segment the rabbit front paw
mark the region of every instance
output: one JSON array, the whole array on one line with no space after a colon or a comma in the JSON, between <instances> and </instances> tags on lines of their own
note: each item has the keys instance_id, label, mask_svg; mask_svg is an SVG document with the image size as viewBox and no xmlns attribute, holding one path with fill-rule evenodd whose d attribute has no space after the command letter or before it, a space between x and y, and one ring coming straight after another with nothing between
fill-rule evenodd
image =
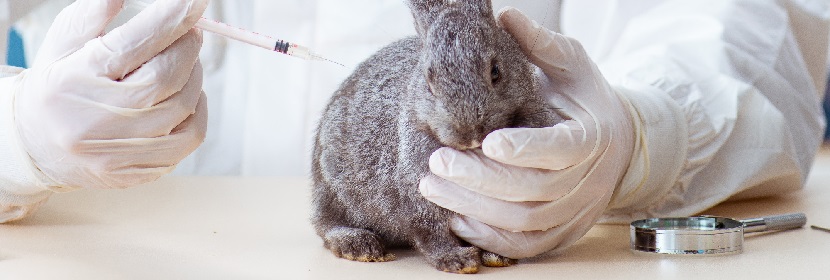
<instances>
[{"instance_id":1,"label":"rabbit front paw","mask_svg":"<svg viewBox=\"0 0 830 280\"><path fill-rule=\"evenodd\" d=\"M439 254L434 255L431 259L431 261L435 267L439 270L447 272L463 274L474 274L478 272L481 264L480 259L481 254L479 249L475 247L456 247Z\"/></svg>"},{"instance_id":2,"label":"rabbit front paw","mask_svg":"<svg viewBox=\"0 0 830 280\"><path fill-rule=\"evenodd\" d=\"M517 260L502 256L488 251L484 251L481 256L482 264L488 267L507 267L516 264Z\"/></svg>"},{"instance_id":3,"label":"rabbit front paw","mask_svg":"<svg viewBox=\"0 0 830 280\"><path fill-rule=\"evenodd\" d=\"M364 262L383 262L395 260L396 256L390 253L386 253L379 236L372 232L364 229L341 227L335 227L326 232L324 239L324 246L338 257L350 260Z\"/></svg>"}]
</instances>

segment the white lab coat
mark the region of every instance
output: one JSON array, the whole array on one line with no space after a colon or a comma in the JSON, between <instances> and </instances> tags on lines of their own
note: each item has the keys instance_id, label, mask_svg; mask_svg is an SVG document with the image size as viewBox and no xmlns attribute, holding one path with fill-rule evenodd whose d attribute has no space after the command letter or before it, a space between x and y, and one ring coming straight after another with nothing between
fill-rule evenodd
<instances>
[{"instance_id":1,"label":"white lab coat","mask_svg":"<svg viewBox=\"0 0 830 280\"><path fill-rule=\"evenodd\" d=\"M634 190L628 197L615 197L603 220L611 222L627 222L633 219L657 216L686 216L695 214L728 199L738 199L787 193L803 187L826 126L821 105L827 79L827 57L830 14L830 1L796 0L678 0L674 1L642 0L633 8L630 1L589 0L567 2L563 9L563 31L582 41L611 84L626 91L643 119L647 142L640 145L628 174L620 187L623 193ZM598 23L586 25L583 17L591 13L602 15Z\"/></svg>"},{"instance_id":2,"label":"white lab coat","mask_svg":"<svg viewBox=\"0 0 830 280\"><path fill-rule=\"evenodd\" d=\"M748 197L780 193L802 187L825 128L819 103L826 75L827 34L830 11L827 1L795 0L643 0L639 1L583 0L563 2L562 32L581 40L613 85L633 91L632 102L646 112L648 142L641 145L630 174L649 174L644 182L628 175L621 188L638 189L632 197L616 198L605 220L622 221L643 216L692 215L731 197ZM209 131L204 144L178 167L175 174L226 175L307 175L310 164L310 142L316 122L331 93L357 64L379 48L399 38L414 34L411 17L402 1L374 0L249 0L213 0L205 16L303 44L347 67L321 62L302 61L206 34L202 58L205 69L205 90L209 98ZM50 0L18 26L24 34L28 54L34 54L49 21L70 0ZM509 2L552 29L557 27L558 3L546 0L495 0L497 7Z\"/></svg>"}]
</instances>

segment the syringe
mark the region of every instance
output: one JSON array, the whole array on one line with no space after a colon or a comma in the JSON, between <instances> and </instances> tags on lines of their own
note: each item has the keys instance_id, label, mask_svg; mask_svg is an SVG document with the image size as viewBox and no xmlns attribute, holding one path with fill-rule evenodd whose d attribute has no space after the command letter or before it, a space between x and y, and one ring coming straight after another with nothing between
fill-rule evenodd
<instances>
[{"instance_id":1,"label":"syringe","mask_svg":"<svg viewBox=\"0 0 830 280\"><path fill-rule=\"evenodd\" d=\"M197 22L195 27L205 31L217 34L228 38L276 52L307 60L327 61L344 67L344 65L325 58L313 52L308 48L295 43L291 43L261 34L202 17ZM154 1L152 0L128 0L125 7L131 7L142 10Z\"/></svg>"}]
</instances>

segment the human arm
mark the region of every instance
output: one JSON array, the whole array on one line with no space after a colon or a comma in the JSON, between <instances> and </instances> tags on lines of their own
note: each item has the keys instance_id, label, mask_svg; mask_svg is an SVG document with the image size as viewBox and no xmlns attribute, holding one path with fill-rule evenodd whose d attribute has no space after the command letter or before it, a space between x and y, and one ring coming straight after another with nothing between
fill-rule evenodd
<instances>
[{"instance_id":1,"label":"human arm","mask_svg":"<svg viewBox=\"0 0 830 280\"><path fill-rule=\"evenodd\" d=\"M633 150L629 159L616 162L626 168L624 173L594 173L574 176L586 182L600 176L615 184L594 184L595 188L572 188L574 179L545 179L547 189L531 174L559 172L573 174L584 162L567 157L549 157L552 164L511 177L514 185L497 185L501 180L479 180L487 174L505 175L504 170L514 170L523 160L512 160L503 165L504 160L492 152L507 148L520 158L563 154L557 151L545 152L550 143L535 143L527 139L551 139L566 149L579 133L552 135L550 130L526 130L532 137L513 138L500 136L502 141L485 141L483 149L488 158L477 158L444 149L435 154L433 172L446 179L429 178L421 183L422 193L433 202L462 214L454 223L454 232L479 247L511 257L528 257L552 250L566 248L585 233L604 210L604 222L626 222L640 217L695 214L728 198L767 195L800 188L807 173L824 125L818 107L817 92L798 52L790 28L776 3L766 2L748 11L766 11L761 13L745 12L733 18L739 8L735 0L708 5L695 16L667 16L667 12L688 13L690 9L668 6L650 16L671 22L632 21L641 25L624 25L630 33L623 33L615 53L600 63L601 75L608 78L610 87L630 110L628 115L616 115L632 119ZM562 38L530 24L504 22L504 13L500 19L515 37L523 37ZM524 199L514 195L525 190L527 181L539 186L534 193L560 193L553 199ZM586 191L600 197L613 191L611 199L592 204L573 204L568 202ZM528 53L532 60L549 52L534 39ZM764 42L773 45L761 47L745 45L733 49L743 39L745 44ZM720 25L703 32L699 21ZM731 38L713 30L731 31L732 42L720 42ZM516 154L516 142L530 152ZM558 76L554 71L546 71L542 79ZM763 32L779 30L771 39ZM702 40L699 46L683 40ZM772 55L761 55L770 50L781 51ZM758 29L750 33L737 27ZM556 89L563 96L574 93ZM585 145L594 146L595 141L582 141ZM600 125L611 121L600 117ZM467 174L450 174L463 169ZM810 25L826 28L826 23ZM754 24L740 24L753 19ZM691 23L682 20L697 19Z\"/></svg>"},{"instance_id":2,"label":"human arm","mask_svg":"<svg viewBox=\"0 0 830 280\"><path fill-rule=\"evenodd\" d=\"M0 221L16 220L27 215L47 200L52 192L46 189L33 187L40 184L42 179L31 161L22 146L17 135L13 117L7 112L13 112L13 95L5 92L0 92L0 127ZM8 66L0 66L0 88L5 88L11 77L18 75L24 69Z\"/></svg>"},{"instance_id":3,"label":"human arm","mask_svg":"<svg viewBox=\"0 0 830 280\"><path fill-rule=\"evenodd\" d=\"M105 26L121 9L124 1L110 0L104 1L80 0L63 10L52 26L32 68L0 80L0 94L4 110L0 111L6 152L14 156L11 161L3 163L13 171L3 172L0 188L4 197L33 197L14 199L18 205L0 205L0 211L27 209L3 216L1 222L22 218L45 199L49 192L63 192L83 188L124 188L151 181L171 171L179 161L197 147L204 137L206 118L205 99L201 89L201 68L197 59L202 36L191 28L206 7L206 1L159 1L127 23L102 36Z\"/></svg>"},{"instance_id":4,"label":"human arm","mask_svg":"<svg viewBox=\"0 0 830 280\"><path fill-rule=\"evenodd\" d=\"M631 190L629 197L618 197L610 206L602 221L623 223L635 219L658 216L687 216L697 214L725 200L775 195L795 191L803 186L822 138L825 122L820 105L826 79L826 59L829 4L816 2L807 6L804 1L705 1L693 4L669 1L631 20L622 31L616 45L599 63L610 83L633 90L628 99L634 104L647 127L684 128L685 133L669 133L659 129L646 130L643 145L637 153L639 164L631 165L639 170L629 170L628 182L619 188ZM673 174L665 166L679 166ZM661 107L669 110L663 114L655 114Z\"/></svg>"},{"instance_id":5,"label":"human arm","mask_svg":"<svg viewBox=\"0 0 830 280\"><path fill-rule=\"evenodd\" d=\"M522 13L514 9L505 9L499 15L500 23L517 41L530 60L539 67L540 92L557 107L568 121L546 128L509 128L496 131L487 136L482 145L483 156L476 152L461 152L446 148L439 149L430 159L430 167L435 176L430 176L421 181L420 188L423 195L436 204L462 214L453 224L453 230L458 236L479 247L512 258L524 258L534 256L555 248L565 248L588 231L605 210L631 159L638 122L632 118L631 106L616 89L610 86L578 41L549 31L526 18Z\"/></svg>"}]
</instances>

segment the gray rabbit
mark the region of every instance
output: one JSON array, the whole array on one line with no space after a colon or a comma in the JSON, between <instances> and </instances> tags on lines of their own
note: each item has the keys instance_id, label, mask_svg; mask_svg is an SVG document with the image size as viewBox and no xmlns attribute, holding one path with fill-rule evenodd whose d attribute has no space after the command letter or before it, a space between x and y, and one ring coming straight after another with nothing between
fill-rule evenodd
<instances>
[{"instance_id":1,"label":"gray rabbit","mask_svg":"<svg viewBox=\"0 0 830 280\"><path fill-rule=\"evenodd\" d=\"M391 261L396 257L386 251L386 247L411 246L424 254L430 264L442 271L458 273L476 273L480 266L508 266L516 261L468 245L452 233L449 222L457 214L428 202L418 191L419 180L429 174L428 159L433 152L444 145L462 151L479 148L487 133L506 127L547 127L563 120L538 92L533 68L513 38L496 24L490 0L407 0L415 20L418 36L403 39L389 45L361 64L333 95L321 119L314 142L312 167L313 185L313 223L325 246L338 257L365 262Z\"/></svg>"}]
</instances>

